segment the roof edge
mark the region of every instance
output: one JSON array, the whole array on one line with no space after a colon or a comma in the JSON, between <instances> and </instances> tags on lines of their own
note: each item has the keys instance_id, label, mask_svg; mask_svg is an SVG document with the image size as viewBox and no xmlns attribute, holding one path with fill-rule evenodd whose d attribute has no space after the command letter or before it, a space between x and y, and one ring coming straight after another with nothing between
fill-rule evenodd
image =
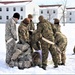
<instances>
[{"instance_id":1,"label":"roof edge","mask_svg":"<svg viewBox=\"0 0 75 75\"><path fill-rule=\"evenodd\" d=\"M53 7L58 6L59 7L63 5L59 4L57 5L39 5L39 7Z\"/></svg>"},{"instance_id":2,"label":"roof edge","mask_svg":"<svg viewBox=\"0 0 75 75\"><path fill-rule=\"evenodd\" d=\"M17 3L28 2L32 2L32 0L24 0L22 1L1 1L0 3L2 4L6 4Z\"/></svg>"}]
</instances>

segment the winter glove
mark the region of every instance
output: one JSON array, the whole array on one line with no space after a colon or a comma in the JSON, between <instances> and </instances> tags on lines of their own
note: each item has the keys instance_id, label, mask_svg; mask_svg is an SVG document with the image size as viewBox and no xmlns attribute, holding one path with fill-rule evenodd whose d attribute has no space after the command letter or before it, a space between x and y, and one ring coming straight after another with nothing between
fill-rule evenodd
<instances>
[{"instance_id":1,"label":"winter glove","mask_svg":"<svg viewBox=\"0 0 75 75\"><path fill-rule=\"evenodd\" d=\"M29 34L32 35L34 33L31 31L29 31Z\"/></svg>"}]
</instances>

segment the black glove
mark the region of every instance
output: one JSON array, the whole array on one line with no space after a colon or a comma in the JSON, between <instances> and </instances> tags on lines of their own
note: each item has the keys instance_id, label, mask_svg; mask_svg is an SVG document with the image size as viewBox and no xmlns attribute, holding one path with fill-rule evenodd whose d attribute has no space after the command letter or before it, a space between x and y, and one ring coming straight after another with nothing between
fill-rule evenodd
<instances>
[{"instance_id":1,"label":"black glove","mask_svg":"<svg viewBox=\"0 0 75 75\"><path fill-rule=\"evenodd\" d=\"M29 34L32 35L34 33L31 31L29 31Z\"/></svg>"}]
</instances>

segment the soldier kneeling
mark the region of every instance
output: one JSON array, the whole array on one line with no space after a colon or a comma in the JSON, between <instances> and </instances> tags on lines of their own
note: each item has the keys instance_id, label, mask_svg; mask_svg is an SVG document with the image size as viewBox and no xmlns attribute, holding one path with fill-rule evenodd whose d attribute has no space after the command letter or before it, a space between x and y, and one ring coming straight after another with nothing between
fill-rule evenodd
<instances>
[{"instance_id":1,"label":"soldier kneeling","mask_svg":"<svg viewBox=\"0 0 75 75\"><path fill-rule=\"evenodd\" d=\"M16 45L17 49L15 53L14 53L11 59L10 67L12 67L16 66L20 69L22 69L31 67L32 63L31 49L29 44L25 43L26 44L17 44L17 47Z\"/></svg>"}]
</instances>

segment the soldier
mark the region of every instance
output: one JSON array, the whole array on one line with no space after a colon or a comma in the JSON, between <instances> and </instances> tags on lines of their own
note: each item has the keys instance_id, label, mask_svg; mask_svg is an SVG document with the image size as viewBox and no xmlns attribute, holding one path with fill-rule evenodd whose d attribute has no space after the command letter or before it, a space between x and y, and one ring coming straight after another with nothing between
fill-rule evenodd
<instances>
[{"instance_id":1,"label":"soldier","mask_svg":"<svg viewBox=\"0 0 75 75\"><path fill-rule=\"evenodd\" d=\"M66 53L67 40L66 36L60 32L56 32L55 37L55 42L57 46L58 46L61 52L57 55L58 59L59 59L58 62L59 65L65 65L66 57L65 51Z\"/></svg>"},{"instance_id":2,"label":"soldier","mask_svg":"<svg viewBox=\"0 0 75 75\"><path fill-rule=\"evenodd\" d=\"M27 28L27 27L30 22L31 21L27 18L25 18L21 23L19 27L18 26L18 30L19 42L23 44L27 42L28 44L30 40L29 39L29 32Z\"/></svg>"},{"instance_id":3,"label":"soldier","mask_svg":"<svg viewBox=\"0 0 75 75\"><path fill-rule=\"evenodd\" d=\"M60 27L62 26L59 25L59 21L56 17L54 20L54 30L55 42L58 47L59 47L60 51L60 52L57 56L59 60L58 59L58 64L61 65L65 65L66 55L65 54L67 43L67 39L65 35L63 34L62 33Z\"/></svg>"},{"instance_id":4,"label":"soldier","mask_svg":"<svg viewBox=\"0 0 75 75\"><path fill-rule=\"evenodd\" d=\"M30 21L30 22L27 27L28 29L28 31L33 30L35 30L35 28L34 24L32 20L33 18L32 14L28 14L28 18ZM30 44L30 46L33 54L34 49L33 51L33 45L32 47L33 44L32 39L32 35L30 33L29 37L31 41Z\"/></svg>"},{"instance_id":5,"label":"soldier","mask_svg":"<svg viewBox=\"0 0 75 75\"><path fill-rule=\"evenodd\" d=\"M29 68L31 66L32 62L31 49L29 43L30 43L29 36L29 32L27 28L27 27L30 22L31 21L27 18L25 18L21 23L19 27L18 26L18 31L19 41L17 45L17 48L21 50L22 51L20 55L18 57L18 68L20 69ZM22 45L22 46L21 47L21 45Z\"/></svg>"},{"instance_id":6,"label":"soldier","mask_svg":"<svg viewBox=\"0 0 75 75\"><path fill-rule=\"evenodd\" d=\"M35 30L35 27L33 21L32 22L33 17L30 13L28 16L28 18L30 21L29 25L28 26L28 30Z\"/></svg>"},{"instance_id":7,"label":"soldier","mask_svg":"<svg viewBox=\"0 0 75 75\"><path fill-rule=\"evenodd\" d=\"M37 52L37 50L41 50L41 45L40 40L39 42L36 38L40 37L39 36L35 36L37 35L36 31L37 30L33 31L29 31L31 38L30 37L31 42L31 46L33 50L32 49L33 52L31 53L33 53L35 49ZM35 33L36 33L36 34L35 34Z\"/></svg>"},{"instance_id":8,"label":"soldier","mask_svg":"<svg viewBox=\"0 0 75 75\"><path fill-rule=\"evenodd\" d=\"M6 47L6 63L9 64L10 64L11 60L11 58L13 54L16 50L16 45L15 41L17 41L16 28L16 24L20 17L20 14L18 13L14 13L13 17L9 19L6 23L5 31L5 35Z\"/></svg>"},{"instance_id":9,"label":"soldier","mask_svg":"<svg viewBox=\"0 0 75 75\"><path fill-rule=\"evenodd\" d=\"M29 44L28 43L22 44L17 43L16 48L17 46L15 53L12 55L10 64L8 65L11 67L17 66L20 70L21 69L28 68L32 66L32 62L31 49Z\"/></svg>"},{"instance_id":10,"label":"soldier","mask_svg":"<svg viewBox=\"0 0 75 75\"><path fill-rule=\"evenodd\" d=\"M38 40L40 40L42 49L42 67L45 71L47 66L48 50L49 50L52 56L53 61L55 66L53 67L56 68L58 67L58 60L56 56L57 54L55 47L55 46L50 44L46 42L41 39L42 37L46 38L46 39L51 41L54 42L54 38L52 29L51 24L48 23L43 17L44 16L39 16L39 21L40 21L37 26L37 32L39 36ZM51 48L51 49L50 50L50 48Z\"/></svg>"},{"instance_id":11,"label":"soldier","mask_svg":"<svg viewBox=\"0 0 75 75\"><path fill-rule=\"evenodd\" d=\"M22 69L31 67L33 62L32 62L31 49L29 44L27 43L24 44L18 44L18 49L20 49L21 53L20 54L17 58L18 66L19 69ZM22 47L19 46L21 45Z\"/></svg>"},{"instance_id":12,"label":"soldier","mask_svg":"<svg viewBox=\"0 0 75 75\"><path fill-rule=\"evenodd\" d=\"M54 21L55 30L54 28L55 32L59 31L57 32L61 32L61 27L59 23L59 19L55 18Z\"/></svg>"}]
</instances>

